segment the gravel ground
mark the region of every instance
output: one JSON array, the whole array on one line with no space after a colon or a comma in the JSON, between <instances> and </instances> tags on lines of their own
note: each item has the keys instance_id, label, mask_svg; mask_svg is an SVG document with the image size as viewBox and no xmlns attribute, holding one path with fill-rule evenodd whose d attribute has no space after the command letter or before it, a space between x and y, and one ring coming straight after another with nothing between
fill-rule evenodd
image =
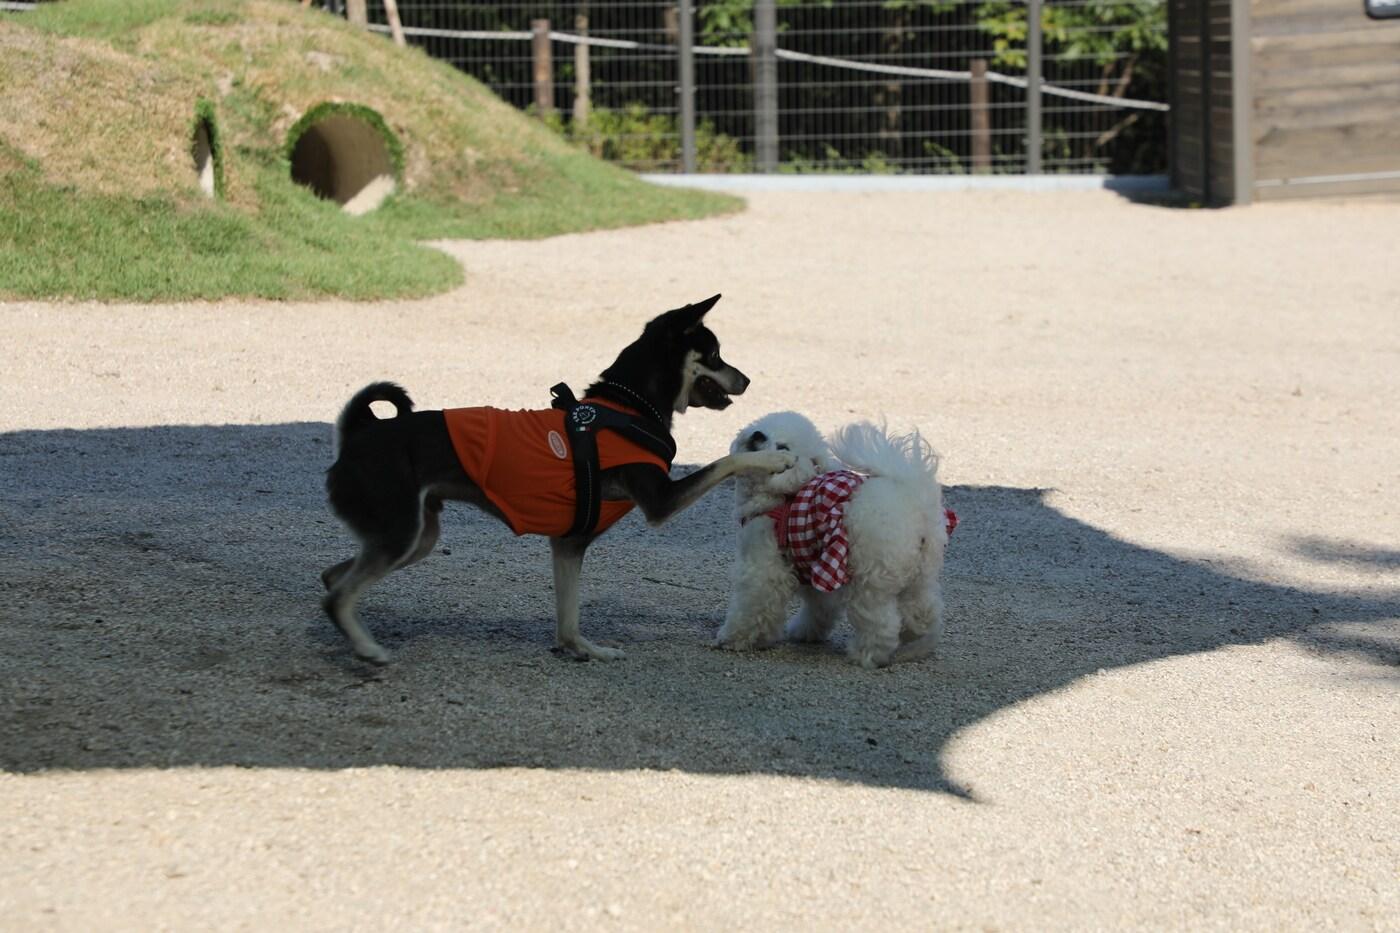
<instances>
[{"instance_id":1,"label":"gravel ground","mask_svg":"<svg viewBox=\"0 0 1400 933\"><path fill-rule=\"evenodd\" d=\"M379 304L1 305L0 522L0 928L381 928L1104 928L1121 926L1400 929L1400 279L1386 251L1400 225L1400 202L1309 203L1191 212L1134 204L1110 193L965 193L755 195L743 216L547 240L443 244L468 270L465 288L432 300ZM547 548L461 508L448 513L441 554L371 590L362 613L397 661L384 671L359 666L318 611L318 570L348 553L348 539L321 502L332 418L351 391L373 378L400 379L422 405L539 405L561 377L581 388L655 311L724 291L710 322L754 387L726 413L690 412L677 426L682 463L707 462L749 418L797 407L826 427L866 415L922 426L944 453L948 500L961 517L945 573L950 637L940 659L869 674L844 663L836 646L734 656L705 647L722 614L733 530L727 489L658 531L631 516L593 549L585 573L584 633L630 652L620 664L573 663L554 656Z\"/></svg>"}]
</instances>

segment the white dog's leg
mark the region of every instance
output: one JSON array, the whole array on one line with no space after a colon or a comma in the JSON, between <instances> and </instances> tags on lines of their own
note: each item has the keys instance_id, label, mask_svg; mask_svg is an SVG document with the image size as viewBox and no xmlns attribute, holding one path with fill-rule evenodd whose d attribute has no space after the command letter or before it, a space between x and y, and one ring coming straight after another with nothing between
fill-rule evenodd
<instances>
[{"instance_id":1,"label":"white dog's leg","mask_svg":"<svg viewBox=\"0 0 1400 933\"><path fill-rule=\"evenodd\" d=\"M732 593L729 610L716 638L716 646L734 650L747 650L770 645L780 638L787 613L787 607L792 595L792 587L772 586L753 581L739 584Z\"/></svg>"},{"instance_id":2,"label":"white dog's leg","mask_svg":"<svg viewBox=\"0 0 1400 933\"><path fill-rule=\"evenodd\" d=\"M844 600L840 590L835 593L824 593L809 586L800 586L798 590L802 605L798 612L786 625L786 637L791 641L807 643L819 643L828 640L840 617Z\"/></svg>"},{"instance_id":3,"label":"white dog's leg","mask_svg":"<svg viewBox=\"0 0 1400 933\"><path fill-rule=\"evenodd\" d=\"M902 624L900 635L901 644L895 655L895 661L915 660L936 653L943 636L944 618L941 588L938 577L925 575L917 579L899 595L899 608Z\"/></svg>"},{"instance_id":4,"label":"white dog's leg","mask_svg":"<svg viewBox=\"0 0 1400 933\"><path fill-rule=\"evenodd\" d=\"M622 650L595 645L581 636L579 626L579 582L584 554L588 542L551 537L551 546L556 604L556 644L559 649L581 659L616 660L624 658L626 654Z\"/></svg>"},{"instance_id":5,"label":"white dog's leg","mask_svg":"<svg viewBox=\"0 0 1400 933\"><path fill-rule=\"evenodd\" d=\"M791 571L778 552L771 520L762 518L746 524L740 532L738 556L731 582L731 596L726 618L716 637L716 646L736 650L745 650L769 644L779 639L796 582Z\"/></svg>"},{"instance_id":6,"label":"white dog's leg","mask_svg":"<svg viewBox=\"0 0 1400 933\"><path fill-rule=\"evenodd\" d=\"M897 604L893 595L881 590L864 586L854 579L848 586L851 591L847 611L855 634L848 654L853 661L868 669L886 666L890 663L899 644L901 623Z\"/></svg>"}]
</instances>

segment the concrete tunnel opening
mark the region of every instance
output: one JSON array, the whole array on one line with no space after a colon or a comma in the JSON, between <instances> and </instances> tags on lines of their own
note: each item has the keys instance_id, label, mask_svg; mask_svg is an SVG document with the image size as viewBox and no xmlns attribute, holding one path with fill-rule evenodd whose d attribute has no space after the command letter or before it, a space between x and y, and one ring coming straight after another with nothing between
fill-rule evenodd
<instances>
[{"instance_id":1,"label":"concrete tunnel opening","mask_svg":"<svg viewBox=\"0 0 1400 933\"><path fill-rule=\"evenodd\" d=\"M224 193L224 169L219 129L213 105L202 98L196 105L188 143L196 185L201 194L210 199L222 197Z\"/></svg>"},{"instance_id":2,"label":"concrete tunnel opening","mask_svg":"<svg viewBox=\"0 0 1400 933\"><path fill-rule=\"evenodd\" d=\"M358 215L377 209L396 189L396 167L387 130L380 121L373 121L359 109L332 109L299 123L294 130L298 134L291 145L290 158L291 176L294 181L311 189L318 197L339 203L347 213Z\"/></svg>"},{"instance_id":3,"label":"concrete tunnel opening","mask_svg":"<svg viewBox=\"0 0 1400 933\"><path fill-rule=\"evenodd\" d=\"M208 120L200 119L195 126L192 149L198 187L206 197L213 198L216 192L214 163L211 128Z\"/></svg>"}]
</instances>

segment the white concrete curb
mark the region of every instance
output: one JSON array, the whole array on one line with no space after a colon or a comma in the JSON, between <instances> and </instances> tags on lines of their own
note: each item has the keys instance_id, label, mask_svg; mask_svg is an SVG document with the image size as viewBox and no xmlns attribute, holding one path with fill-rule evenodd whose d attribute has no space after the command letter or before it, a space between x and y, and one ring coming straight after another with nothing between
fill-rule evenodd
<instances>
[{"instance_id":1,"label":"white concrete curb","mask_svg":"<svg viewBox=\"0 0 1400 933\"><path fill-rule=\"evenodd\" d=\"M901 192L924 191L994 190L1028 191L1105 190L1141 194L1166 193L1171 189L1166 175L928 175L810 174L796 175L692 174L652 174L639 176L653 184L733 192L758 191L789 191L800 192L839 191L858 192L897 191Z\"/></svg>"}]
</instances>

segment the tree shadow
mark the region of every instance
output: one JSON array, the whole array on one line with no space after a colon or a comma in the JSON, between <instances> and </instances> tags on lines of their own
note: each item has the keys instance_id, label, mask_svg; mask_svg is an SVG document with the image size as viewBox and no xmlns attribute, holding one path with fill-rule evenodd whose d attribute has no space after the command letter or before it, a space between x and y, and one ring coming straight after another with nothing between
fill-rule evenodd
<instances>
[{"instance_id":1,"label":"tree shadow","mask_svg":"<svg viewBox=\"0 0 1400 933\"><path fill-rule=\"evenodd\" d=\"M941 771L941 752L956 732L1013 704L1060 688L1098 670L1288 636L1322 651L1361 651L1385 664L1400 664L1392 622L1400 615L1400 595L1348 595L1254 582L1227 565L1189 561L1133 545L1057 512L1036 488L954 487L947 497L963 519L949 552L945 582L950 632L942 659L870 673L852 667L830 646L734 655L705 647L723 613L732 543L731 496L721 490L662 530L630 516L592 549L584 572L584 632L630 651L625 662L579 664L551 655L553 606L546 544L519 538L468 507L448 508L441 553L388 579L365 598L362 613L397 661L381 671L358 664L319 610L319 570L349 553L349 537L324 508L321 482L330 454L329 424L17 431L0 436L0 594L6 619L0 630L1 768L18 774L54 769L202 766L665 769L717 774L772 773L962 793Z\"/></svg>"},{"instance_id":2,"label":"tree shadow","mask_svg":"<svg viewBox=\"0 0 1400 933\"><path fill-rule=\"evenodd\" d=\"M1291 539L1287 547L1294 553L1313 562L1342 565L1365 571L1392 572L1400 569L1400 549L1377 546L1318 536L1304 536Z\"/></svg>"}]
</instances>

